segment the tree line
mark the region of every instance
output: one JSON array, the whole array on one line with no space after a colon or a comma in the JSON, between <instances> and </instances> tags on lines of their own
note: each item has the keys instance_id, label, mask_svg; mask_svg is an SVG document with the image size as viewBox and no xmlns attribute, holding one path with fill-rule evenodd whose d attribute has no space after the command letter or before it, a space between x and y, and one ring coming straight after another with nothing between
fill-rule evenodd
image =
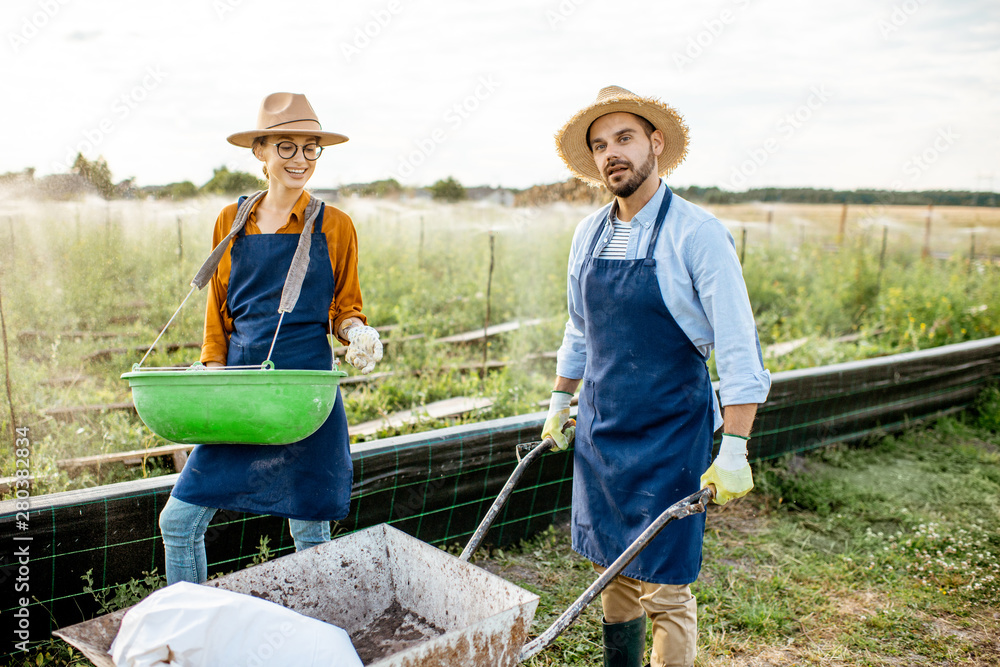
<instances>
[{"instance_id":1,"label":"tree line","mask_svg":"<svg viewBox=\"0 0 1000 667\"><path fill-rule=\"evenodd\" d=\"M68 175L55 175L36 180L33 168L0 175L0 184L26 186L62 199L88 189L107 199L145 197L179 200L206 194L236 195L267 188L267 182L249 173L230 170L224 165L214 169L212 178L199 186L188 180L162 185L135 187L131 178L115 183L105 158L89 160L79 153L69 175L74 181L60 182L56 188L44 187L47 179L65 179ZM743 191L729 191L714 187L692 186L671 188L685 199L705 204L733 204L753 202L772 202L818 204L973 206L1000 207L1000 193L984 191L939 190L899 191L870 189L842 190L811 188L754 188ZM511 188L467 188L450 175L425 188L407 188L391 178L372 182L341 186L338 191L345 196L351 195L395 198L425 189L434 199L449 202L481 198L503 190L512 194L514 206L535 206L557 201L584 203L603 203L611 199L606 189L591 188L573 178L559 183L539 185L520 190Z\"/></svg>"},{"instance_id":2,"label":"tree line","mask_svg":"<svg viewBox=\"0 0 1000 667\"><path fill-rule=\"evenodd\" d=\"M684 198L709 204L732 204L750 202L774 202L820 204L897 205L974 206L995 207L1000 206L1000 194L994 192L937 190L915 191L901 191L862 189L851 191L809 188L756 188L738 192L732 192L713 187L690 186L685 188L672 188L675 192Z\"/></svg>"}]
</instances>

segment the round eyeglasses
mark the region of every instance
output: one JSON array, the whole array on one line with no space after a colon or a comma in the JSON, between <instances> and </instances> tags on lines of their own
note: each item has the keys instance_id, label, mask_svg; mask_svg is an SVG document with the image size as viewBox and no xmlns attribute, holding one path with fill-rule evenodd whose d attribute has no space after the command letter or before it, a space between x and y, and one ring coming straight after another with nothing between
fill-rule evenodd
<instances>
[{"instance_id":1,"label":"round eyeglasses","mask_svg":"<svg viewBox=\"0 0 1000 667\"><path fill-rule=\"evenodd\" d=\"M270 144L276 147L278 155L283 159L291 159L296 155L300 146L290 141L281 141L279 142ZM322 153L323 147L316 143L309 143L302 146L303 152L303 156L310 161L315 161Z\"/></svg>"}]
</instances>

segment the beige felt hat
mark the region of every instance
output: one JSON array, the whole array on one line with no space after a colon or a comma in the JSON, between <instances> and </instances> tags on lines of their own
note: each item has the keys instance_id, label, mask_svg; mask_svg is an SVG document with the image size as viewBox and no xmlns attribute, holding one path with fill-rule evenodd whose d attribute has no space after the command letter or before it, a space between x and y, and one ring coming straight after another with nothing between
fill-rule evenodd
<instances>
[{"instance_id":1,"label":"beige felt hat","mask_svg":"<svg viewBox=\"0 0 1000 667\"><path fill-rule=\"evenodd\" d=\"M262 102L258 115L257 129L231 134L227 139L233 145L250 148L256 137L286 134L307 134L319 137L319 145L328 146L348 141L348 137L339 133L324 132L311 105L303 94L285 93L269 94Z\"/></svg>"},{"instance_id":2,"label":"beige felt hat","mask_svg":"<svg viewBox=\"0 0 1000 667\"><path fill-rule=\"evenodd\" d=\"M641 97L619 86L608 86L600 91L595 102L574 115L555 136L558 153L575 176L591 186L602 187L604 183L593 157L591 149L587 144L587 133L593 122L602 116L618 112L628 112L644 118L663 133L665 143L663 152L658 156L658 174L664 177L681 163L686 155L688 142L688 129L683 119L676 110L654 98Z\"/></svg>"}]
</instances>

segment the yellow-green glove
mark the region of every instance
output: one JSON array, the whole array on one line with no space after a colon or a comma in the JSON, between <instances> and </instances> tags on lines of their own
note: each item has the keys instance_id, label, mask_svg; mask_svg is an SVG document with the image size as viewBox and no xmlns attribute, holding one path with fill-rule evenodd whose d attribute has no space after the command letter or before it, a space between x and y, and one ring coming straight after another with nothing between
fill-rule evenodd
<instances>
[{"instance_id":1,"label":"yellow-green glove","mask_svg":"<svg viewBox=\"0 0 1000 667\"><path fill-rule=\"evenodd\" d=\"M754 488L751 470L747 458L747 443L749 438L724 433L719 454L708 470L701 476L701 483L702 489L713 484L716 492L713 500L716 504L723 505L731 499L743 497Z\"/></svg>"},{"instance_id":2,"label":"yellow-green glove","mask_svg":"<svg viewBox=\"0 0 1000 667\"><path fill-rule=\"evenodd\" d=\"M543 426L541 436L543 440L551 437L559 450L566 450L573 439L575 434L575 422L568 426L572 394L560 391L553 391L547 418Z\"/></svg>"}]
</instances>

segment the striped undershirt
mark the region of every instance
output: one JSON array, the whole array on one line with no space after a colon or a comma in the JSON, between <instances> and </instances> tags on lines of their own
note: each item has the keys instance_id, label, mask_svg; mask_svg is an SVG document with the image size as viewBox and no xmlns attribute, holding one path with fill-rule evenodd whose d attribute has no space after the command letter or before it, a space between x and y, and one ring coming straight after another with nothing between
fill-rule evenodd
<instances>
[{"instance_id":1,"label":"striped undershirt","mask_svg":"<svg viewBox=\"0 0 1000 667\"><path fill-rule=\"evenodd\" d=\"M625 259L631 231L631 222L620 222L616 216L612 218L613 230L613 234L607 245L599 253L598 257L604 259Z\"/></svg>"}]
</instances>

